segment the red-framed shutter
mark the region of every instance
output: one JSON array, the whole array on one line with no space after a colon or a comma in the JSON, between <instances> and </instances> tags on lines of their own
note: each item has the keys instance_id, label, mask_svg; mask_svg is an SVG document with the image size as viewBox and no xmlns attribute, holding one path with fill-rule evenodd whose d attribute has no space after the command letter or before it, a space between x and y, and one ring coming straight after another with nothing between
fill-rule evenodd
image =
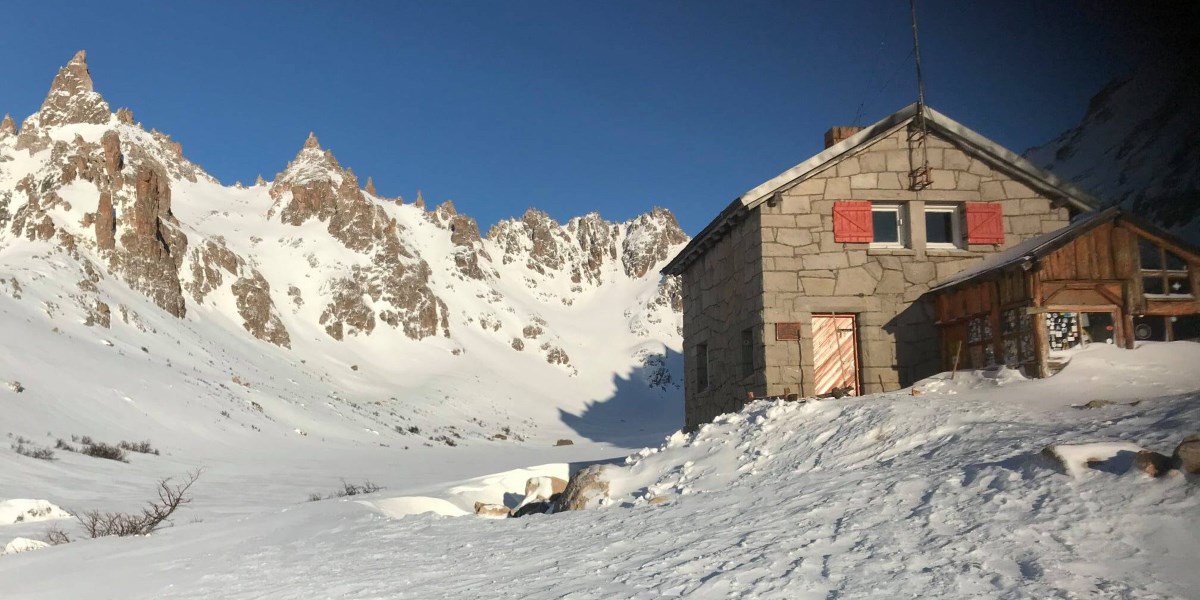
<instances>
[{"instance_id":1,"label":"red-framed shutter","mask_svg":"<svg viewBox=\"0 0 1200 600\"><path fill-rule=\"evenodd\" d=\"M840 201L834 203L833 214L835 242L844 243L869 243L873 241L873 222L870 201Z\"/></svg>"},{"instance_id":2,"label":"red-framed shutter","mask_svg":"<svg viewBox=\"0 0 1200 600\"><path fill-rule=\"evenodd\" d=\"M1004 244L1005 238L1001 204L993 203L966 203L967 240L968 244Z\"/></svg>"}]
</instances>

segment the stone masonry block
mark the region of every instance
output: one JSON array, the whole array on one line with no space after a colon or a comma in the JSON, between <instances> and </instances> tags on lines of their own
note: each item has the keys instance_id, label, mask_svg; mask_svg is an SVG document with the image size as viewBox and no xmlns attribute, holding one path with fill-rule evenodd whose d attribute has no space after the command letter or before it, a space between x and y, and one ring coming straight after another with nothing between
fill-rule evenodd
<instances>
[{"instance_id":1,"label":"stone masonry block","mask_svg":"<svg viewBox=\"0 0 1200 600\"><path fill-rule=\"evenodd\" d=\"M861 173L850 176L850 184L852 191L855 191L865 189L874 189L878 187L878 177L877 173Z\"/></svg>"},{"instance_id":2,"label":"stone masonry block","mask_svg":"<svg viewBox=\"0 0 1200 600\"><path fill-rule=\"evenodd\" d=\"M836 283L834 295L843 296L870 295L875 292L877 281L864 267L852 267L839 271L836 275Z\"/></svg>"},{"instance_id":3,"label":"stone masonry block","mask_svg":"<svg viewBox=\"0 0 1200 600\"><path fill-rule=\"evenodd\" d=\"M821 194L825 193L825 179L819 178L811 178L801 182L791 189L790 193L794 195Z\"/></svg>"},{"instance_id":4,"label":"stone masonry block","mask_svg":"<svg viewBox=\"0 0 1200 600\"><path fill-rule=\"evenodd\" d=\"M1003 187L1008 198L1030 198L1038 196L1029 187L1019 182L1011 180L1003 181Z\"/></svg>"},{"instance_id":5,"label":"stone masonry block","mask_svg":"<svg viewBox=\"0 0 1200 600\"><path fill-rule=\"evenodd\" d=\"M852 176L861 172L862 171L859 159L855 156L846 158L837 163L836 169L836 173L838 177Z\"/></svg>"},{"instance_id":6,"label":"stone masonry block","mask_svg":"<svg viewBox=\"0 0 1200 600\"><path fill-rule=\"evenodd\" d=\"M824 198L828 200L842 200L851 198L851 194L849 177L836 177L827 180L826 185ZM818 210L816 206L818 203L814 202L814 211ZM823 215L826 211L821 211Z\"/></svg>"},{"instance_id":7,"label":"stone masonry block","mask_svg":"<svg viewBox=\"0 0 1200 600\"><path fill-rule=\"evenodd\" d=\"M859 155L860 165L863 172L868 172L879 173L887 170L886 165L886 157L882 152L874 151L868 151Z\"/></svg>"},{"instance_id":8,"label":"stone masonry block","mask_svg":"<svg viewBox=\"0 0 1200 600\"><path fill-rule=\"evenodd\" d=\"M801 257L807 270L819 270L844 269L849 267L848 258L844 253L822 253Z\"/></svg>"},{"instance_id":9,"label":"stone masonry block","mask_svg":"<svg viewBox=\"0 0 1200 600\"><path fill-rule=\"evenodd\" d=\"M1004 200L1008 197L1004 189L1003 182L999 181L987 181L980 184L980 199L986 201Z\"/></svg>"}]
</instances>

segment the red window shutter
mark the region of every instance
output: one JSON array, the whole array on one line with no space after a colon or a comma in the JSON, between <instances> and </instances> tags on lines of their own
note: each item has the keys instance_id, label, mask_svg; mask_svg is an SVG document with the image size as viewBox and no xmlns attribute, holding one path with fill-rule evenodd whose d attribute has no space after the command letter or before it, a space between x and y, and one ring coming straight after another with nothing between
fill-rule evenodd
<instances>
[{"instance_id":1,"label":"red window shutter","mask_svg":"<svg viewBox=\"0 0 1200 600\"><path fill-rule=\"evenodd\" d=\"M966 203L967 243L972 244L1003 244L1005 240L1004 227L1002 215L1002 209L1000 204Z\"/></svg>"},{"instance_id":2,"label":"red window shutter","mask_svg":"<svg viewBox=\"0 0 1200 600\"><path fill-rule=\"evenodd\" d=\"M834 230L835 242L844 243L869 243L873 241L873 221L870 201L840 201L834 203L833 210Z\"/></svg>"}]
</instances>

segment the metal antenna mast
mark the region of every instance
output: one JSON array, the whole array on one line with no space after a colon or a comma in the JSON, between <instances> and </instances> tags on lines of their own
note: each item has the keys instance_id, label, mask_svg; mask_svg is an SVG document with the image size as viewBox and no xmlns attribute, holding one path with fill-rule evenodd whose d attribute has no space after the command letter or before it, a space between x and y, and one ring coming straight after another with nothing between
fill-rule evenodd
<instances>
[{"instance_id":1,"label":"metal antenna mast","mask_svg":"<svg viewBox=\"0 0 1200 600\"><path fill-rule=\"evenodd\" d=\"M916 0L910 0L910 6L913 41L913 52L915 59L917 90L918 96L915 119L909 129L908 138L910 149L910 164L915 165L910 174L910 189L917 191L927 188L932 182L929 166L926 141L928 133L925 115L924 85L920 55L916 5Z\"/></svg>"}]
</instances>

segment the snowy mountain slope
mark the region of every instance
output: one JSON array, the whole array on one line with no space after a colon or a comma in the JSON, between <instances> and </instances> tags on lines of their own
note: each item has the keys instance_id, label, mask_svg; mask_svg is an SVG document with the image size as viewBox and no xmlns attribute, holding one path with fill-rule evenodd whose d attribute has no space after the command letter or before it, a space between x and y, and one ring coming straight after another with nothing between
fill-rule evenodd
<instances>
[{"instance_id":1,"label":"snowy mountain slope","mask_svg":"<svg viewBox=\"0 0 1200 600\"><path fill-rule=\"evenodd\" d=\"M1191 367L1200 360L1200 344L1144 344L1133 352L1099 345L1079 353L1059 376L1027 381L1013 371L962 373L952 381L943 376L919 383L923 395L902 392L808 403L760 402L687 435L675 434L660 448L643 450L610 471L613 499L595 510L503 520L425 515L390 518L373 506L390 506L389 498L429 493L429 484L389 480L389 490L355 501L267 504L258 497L241 498L223 481L214 482L189 510L204 522L184 523L146 538L100 539L0 557L0 594L7 598L81 597L160 598L194 597L255 598L361 597L366 598L615 598L1102 597L1189 598L1200 583L1194 566L1200 521L1194 476L1153 479L1140 473L1087 469L1077 478L1058 472L1038 456L1046 444L1119 441L1168 452L1200 422L1200 379ZM30 535L45 525L4 527L5 534ZM1119 402L1096 410L1075 407L1098 398ZM205 503L243 505L218 515ZM263 481L262 487L288 484L285 479ZM654 495L669 499L661 506L650 505Z\"/></svg>"},{"instance_id":2,"label":"snowy mountain slope","mask_svg":"<svg viewBox=\"0 0 1200 600\"><path fill-rule=\"evenodd\" d=\"M23 394L0 391L6 433L26 436L82 434L110 440L151 438L177 451L258 448L265 439L318 438L360 445L478 444L499 434L503 443L585 436L605 443L653 438L677 427L681 392L669 370L678 368L679 326L676 283L659 279L656 268L687 240L670 213L659 209L626 223L609 223L592 214L561 225L533 210L520 221L496 224L494 236L482 237L474 221L447 202L433 211L378 196L310 135L294 160L274 180L249 187L223 186L185 158L181 146L162 133L145 131L126 108L113 113L94 87L82 51L57 76L41 109L17 127L10 118L0 129L0 330L0 381L22 383ZM609 427L578 427L599 406L621 407ZM620 424L632 409L646 414L635 427Z\"/></svg>"},{"instance_id":3,"label":"snowy mountain slope","mask_svg":"<svg viewBox=\"0 0 1200 600\"><path fill-rule=\"evenodd\" d=\"M1141 68L1130 78L1112 82L1093 97L1081 122L1055 139L1027 151L1025 156L1036 164L1076 183L1108 202L1122 205L1167 227L1185 229L1193 239L1200 239L1200 151L1195 141L1200 135L1200 116L1196 109L1200 102L1200 77L1195 68L1182 68L1174 64L1159 64Z\"/></svg>"}]
</instances>

